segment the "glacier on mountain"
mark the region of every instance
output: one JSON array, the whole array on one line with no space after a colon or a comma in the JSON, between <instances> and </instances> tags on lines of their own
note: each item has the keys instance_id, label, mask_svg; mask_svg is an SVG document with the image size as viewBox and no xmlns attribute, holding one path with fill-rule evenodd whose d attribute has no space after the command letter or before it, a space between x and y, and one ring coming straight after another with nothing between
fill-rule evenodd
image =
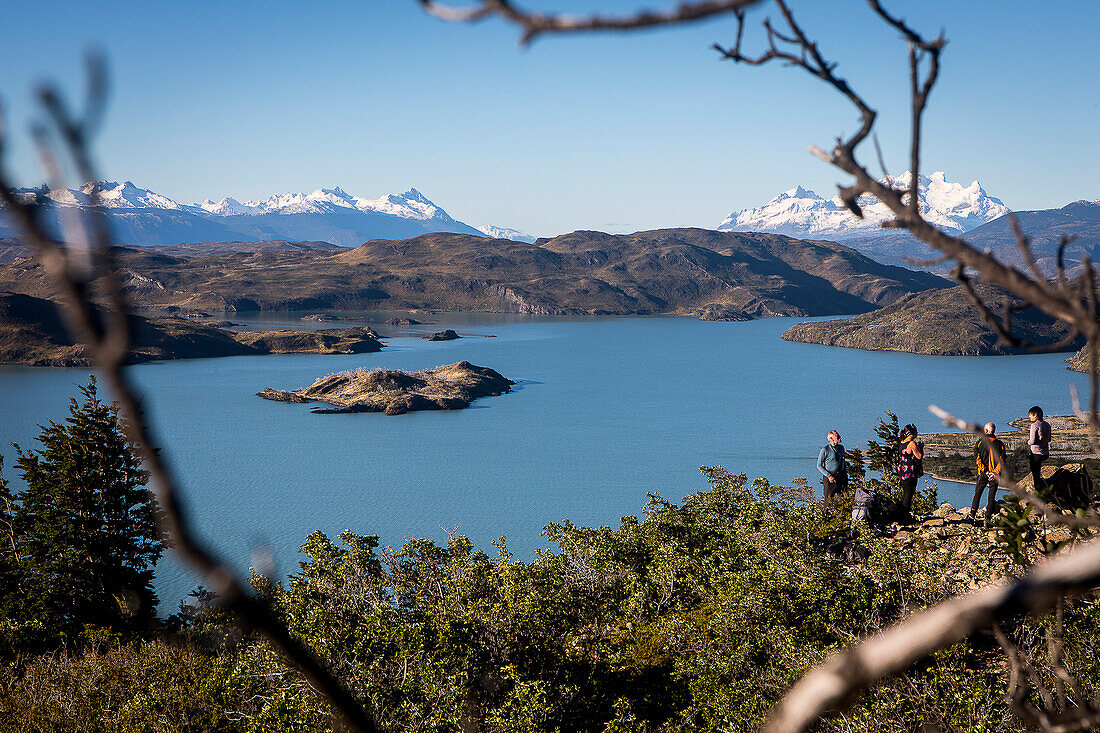
<instances>
[{"instance_id":1,"label":"glacier on mountain","mask_svg":"<svg viewBox=\"0 0 1100 733\"><path fill-rule=\"evenodd\" d=\"M888 208L871 195L865 194L858 199L865 218L859 219L844 207L839 198L826 199L809 190L799 186L782 193L761 206L732 212L717 228L721 231L741 231L768 232L802 238L841 240L872 235L887 235L892 232L880 228L883 222L894 218ZM1001 216L1010 211L999 199L989 196L976 180L968 186L948 181L941 170L926 176L920 175L918 185L921 212L927 221L949 233L963 233ZM908 190L912 176L907 172L890 180L893 187Z\"/></svg>"}]
</instances>

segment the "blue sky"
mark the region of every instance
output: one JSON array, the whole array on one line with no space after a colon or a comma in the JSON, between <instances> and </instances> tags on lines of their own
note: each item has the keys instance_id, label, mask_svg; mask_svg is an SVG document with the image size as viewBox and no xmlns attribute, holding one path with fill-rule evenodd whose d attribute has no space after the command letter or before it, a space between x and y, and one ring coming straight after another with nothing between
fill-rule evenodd
<instances>
[{"instance_id":1,"label":"blue sky","mask_svg":"<svg viewBox=\"0 0 1100 733\"><path fill-rule=\"evenodd\" d=\"M494 223L545 236L581 228L620 231L671 226L716 226L730 210L756 205L799 183L828 196L843 177L805 151L856 127L849 105L802 72L778 66L753 69L719 61L709 44L730 40L734 25L729 17L683 28L628 34L546 38L521 51L515 29L496 19L475 25L450 25L424 15L414 0L331 2L121 2L9 3L4 10L0 62L7 71L0 85L9 138L8 167L23 186L42 181L24 132L33 116L32 89L46 78L79 95L83 49L96 44L109 54L113 91L106 127L94 146L105 178L131 181L185 203L230 195L242 200L336 185L369 198L415 186L456 218L475 225ZM980 180L989 193L1016 209L1056 207L1080 198L1100 199L1100 85L1097 81L1100 6L1093 0L1068 3L894 1L888 5L924 31L945 30L950 41L926 125L925 172L942 168L953 181ZM794 2L796 13L850 82L880 111L879 135L891 172L905 170L908 123L905 46L858 1ZM591 3L539 0L528 7L619 12L636 6L624 0ZM773 11L765 5L749 14L757 23ZM672 0L648 0L647 7L671 6Z\"/></svg>"}]
</instances>

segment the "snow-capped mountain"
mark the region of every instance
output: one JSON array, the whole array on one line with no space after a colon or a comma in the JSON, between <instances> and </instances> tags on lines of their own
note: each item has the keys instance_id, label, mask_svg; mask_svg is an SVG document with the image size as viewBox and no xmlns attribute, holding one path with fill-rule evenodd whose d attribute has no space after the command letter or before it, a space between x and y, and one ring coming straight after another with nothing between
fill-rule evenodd
<instances>
[{"instance_id":1,"label":"snow-capped mountain","mask_svg":"<svg viewBox=\"0 0 1100 733\"><path fill-rule=\"evenodd\" d=\"M454 221L445 211L426 198L421 192L413 188L401 194L391 194L375 199L368 199L350 194L338 187L333 189L318 189L309 193L289 193L274 195L264 200L253 200L242 203L232 198L224 198L216 203L208 199L193 205L207 212L226 216L243 215L319 213L331 213L343 209L383 213L405 218L425 221L434 219Z\"/></svg>"},{"instance_id":2,"label":"snow-capped mountain","mask_svg":"<svg viewBox=\"0 0 1100 733\"><path fill-rule=\"evenodd\" d=\"M838 197L827 199L799 186L781 194L759 207L732 212L717 228L721 231L748 231L777 233L800 238L844 240L860 237L888 235L890 231L881 229L881 222L893 218L886 206L870 195L861 196L859 201L864 213L864 219L857 218L843 206ZM947 181L944 172L935 172L928 176L920 176L918 186L921 212L929 222L950 233L966 232L1010 212L1000 199L989 196L976 180L967 186ZM908 189L912 176L907 172L891 180L894 187Z\"/></svg>"},{"instance_id":3,"label":"snow-capped mountain","mask_svg":"<svg viewBox=\"0 0 1100 733\"><path fill-rule=\"evenodd\" d=\"M180 210L184 208L173 200L146 189L140 188L129 181L121 183L109 181L98 181L100 204L107 208L149 208L171 210ZM16 194L25 200L44 197L58 204L73 206L91 206L92 200L93 182L88 182L78 189L63 189L51 190L44 186L36 189L18 189Z\"/></svg>"},{"instance_id":4,"label":"snow-capped mountain","mask_svg":"<svg viewBox=\"0 0 1100 733\"><path fill-rule=\"evenodd\" d=\"M392 194L373 199L352 195L340 188L318 189L309 193L285 193L243 203L230 197L186 205L128 182L121 183L103 181L98 183L101 202L109 211L117 242L135 245L188 243L229 240L319 240L347 246L355 246L374 238L406 238L429 232L456 232L483 236L482 232L452 217L414 188L400 194ZM16 192L20 197L63 206L90 207L93 182L78 189L21 189ZM0 216L0 236L11 229Z\"/></svg>"},{"instance_id":5,"label":"snow-capped mountain","mask_svg":"<svg viewBox=\"0 0 1100 733\"><path fill-rule=\"evenodd\" d=\"M490 225L484 225L476 228L488 237L498 239L507 239L527 243L534 243L537 238L515 229Z\"/></svg>"}]
</instances>

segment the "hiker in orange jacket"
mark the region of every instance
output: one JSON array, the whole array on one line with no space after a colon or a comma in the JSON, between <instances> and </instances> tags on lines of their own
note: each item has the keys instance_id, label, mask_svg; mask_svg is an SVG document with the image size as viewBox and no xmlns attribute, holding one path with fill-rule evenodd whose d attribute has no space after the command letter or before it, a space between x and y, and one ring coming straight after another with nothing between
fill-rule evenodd
<instances>
[{"instance_id":1,"label":"hiker in orange jacket","mask_svg":"<svg viewBox=\"0 0 1100 733\"><path fill-rule=\"evenodd\" d=\"M983 491L988 484L989 494L985 515L985 526L991 525L995 506L998 481L1004 467L1007 454L1004 444L995 434L995 425L990 422L983 426L983 437L979 439L975 447L975 461L978 473L971 511L972 520L976 521L976 517L980 504Z\"/></svg>"}]
</instances>

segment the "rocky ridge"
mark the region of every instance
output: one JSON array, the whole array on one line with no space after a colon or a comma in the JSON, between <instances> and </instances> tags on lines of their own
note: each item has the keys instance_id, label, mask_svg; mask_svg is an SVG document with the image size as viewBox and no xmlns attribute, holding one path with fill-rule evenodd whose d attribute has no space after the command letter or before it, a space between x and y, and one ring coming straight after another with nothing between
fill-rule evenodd
<instances>
[{"instance_id":1,"label":"rocky ridge","mask_svg":"<svg viewBox=\"0 0 1100 733\"><path fill-rule=\"evenodd\" d=\"M406 311L443 310L509 312L561 315L656 314L700 315L709 311L733 318L861 313L921 291L946 287L949 283L938 276L880 264L840 244L801 241L777 235L732 233L695 229L669 229L621 235L582 231L529 243L452 233L435 233L402 240L372 240L354 249L332 252L313 249L245 252L207 256L176 257L138 249L120 250L118 255L132 299L142 308L213 311L356 309ZM48 298L51 286L33 257L0 264L0 288Z\"/></svg>"}]
</instances>

